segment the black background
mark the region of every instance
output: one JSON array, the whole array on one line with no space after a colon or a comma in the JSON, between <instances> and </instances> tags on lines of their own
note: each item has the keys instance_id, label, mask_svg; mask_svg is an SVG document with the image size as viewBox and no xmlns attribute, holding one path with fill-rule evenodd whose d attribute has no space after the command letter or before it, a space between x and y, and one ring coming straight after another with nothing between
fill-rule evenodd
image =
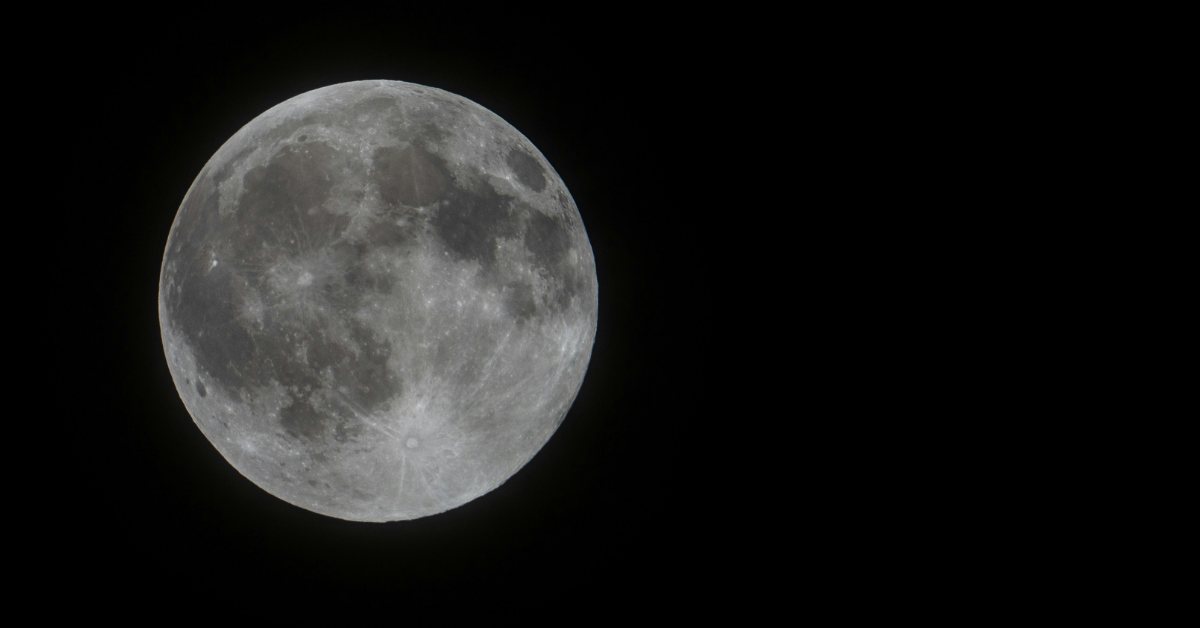
<instances>
[{"instance_id":1,"label":"black background","mask_svg":"<svg viewBox=\"0 0 1200 628\"><path fill-rule=\"evenodd\" d=\"M73 171L70 184L51 176L55 197L70 218L70 240L57 243L48 272L71 281L46 323L74 330L54 352L81 383L55 401L63 416L66 460L48 471L46 563L66 590L112 601L134 594L160 600L319 605L330 603L390 607L444 600L456 606L537 610L551 599L579 599L603 606L702 599L716 589L726 595L750 574L729 570L751 539L732 515L759 517L747 488L730 489L731 479L745 472L745 450L770 434L755 426L750 406L771 367L736 359L738 344L782 342L762 332L767 321L732 324L722 312L764 303L732 249L779 225L753 218L755 199L739 164L768 130L757 120L773 108L740 117L746 67L730 53L731 39L680 20L601 15L573 20L511 9L424 16L404 11L351 13L336 15L199 15L147 25L139 14L83 17L57 42L66 62L42 72L47 113L61 121L44 159ZM331 83L385 78L438 87L471 99L498 114L527 136L559 173L576 200L593 247L599 278L599 326L591 362L579 396L559 430L531 462L496 490L458 509L415 521L374 524L341 521L299 509L260 490L228 464L197 429L179 398L164 360L157 318L157 282L163 250L177 208L197 173L223 142L254 117L290 97ZM735 384L751 369L758 388Z\"/></svg>"},{"instance_id":2,"label":"black background","mask_svg":"<svg viewBox=\"0 0 1200 628\"><path fill-rule=\"evenodd\" d=\"M838 16L772 14L749 5L654 15L652 6L558 6L553 11L447 6L445 11L290 5L251 15L242 7L190 6L188 14L78 10L47 4L40 19L9 15L4 62L8 116L0 132L9 158L3 208L32 227L7 231L6 314L35 319L8 327L20 352L10 357L4 455L18 463L5 479L6 521L26 524L6 537L6 576L41 594L36 611L173 608L161 625L205 608L235 621L234 606L260 606L273 616L331 608L345 621L370 611L399 624L427 606L443 624L477 613L572 621L615 609L622 624L642 622L645 608L708 621L714 608L733 610L742 625L776 602L783 618L862 614L1027 612L1024 600L1108 609L1091 586L1082 606L1064 590L1095 577L1125 583L1108 538L1140 537L1102 527L1120 502L1110 500L1080 521L1065 517L1099 466L1070 459L1075 450L1126 461L1127 447L1080 445L1089 432L1054 424L1089 397L1064 383L1081 370L1054 350L1070 325L1053 323L1054 298L1097 257L1046 252L1082 238L1074 214L1062 229L1053 224L1085 189L1109 191L1068 144L1090 150L1113 137L1089 121L1113 102L1113 68L1142 68L1136 60L1110 64L1070 34L1118 32L1014 12L1011 16L849 6ZM411 522L363 524L330 519L287 505L242 478L199 433L176 393L162 354L156 310L159 265L172 219L193 178L222 143L267 108L310 89L358 79L395 79L443 88L488 107L525 134L557 170L577 202L596 257L600 295L599 329L588 374L566 421L533 460L498 489L454 511ZM1070 83L1087 68L1102 79L1085 91ZM1038 398L1054 390L1068 395L1059 407ZM1078 180L1068 172L1076 160L1089 174Z\"/></svg>"}]
</instances>

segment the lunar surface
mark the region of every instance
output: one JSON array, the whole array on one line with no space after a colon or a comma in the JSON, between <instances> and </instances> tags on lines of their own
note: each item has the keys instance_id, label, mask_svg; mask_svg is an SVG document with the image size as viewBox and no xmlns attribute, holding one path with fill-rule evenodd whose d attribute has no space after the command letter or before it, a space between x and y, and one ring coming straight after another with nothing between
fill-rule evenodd
<instances>
[{"instance_id":1,"label":"lunar surface","mask_svg":"<svg viewBox=\"0 0 1200 628\"><path fill-rule=\"evenodd\" d=\"M252 482L285 501L324 515L356 521L393 521L427 516L457 507L501 485L535 455L563 421L583 381L596 333L598 291L593 255L578 209L558 175L528 140L504 120L474 102L441 90L402 82L364 81L330 86L297 96L265 112L241 129L209 160L186 194L170 231L160 275L159 314L165 355L178 392L196 424L225 458Z\"/></svg>"}]
</instances>

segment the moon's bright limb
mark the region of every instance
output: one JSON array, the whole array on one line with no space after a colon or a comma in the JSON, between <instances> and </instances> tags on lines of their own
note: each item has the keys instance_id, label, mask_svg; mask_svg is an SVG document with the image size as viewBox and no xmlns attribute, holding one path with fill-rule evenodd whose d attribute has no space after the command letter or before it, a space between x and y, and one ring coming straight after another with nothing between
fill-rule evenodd
<instances>
[{"instance_id":1,"label":"moon's bright limb","mask_svg":"<svg viewBox=\"0 0 1200 628\"><path fill-rule=\"evenodd\" d=\"M540 449L562 421L583 381L597 325L597 283L592 251L577 208L560 178L529 141L501 118L471 101L441 90L400 82L364 81L331 86L297 96L260 115L235 134L208 162L184 198L169 235L160 277L159 313L164 349L178 392L198 426L225 458L255 484L288 502L319 513L348 520L383 521L419 518L457 507L501 485Z\"/></svg>"}]
</instances>

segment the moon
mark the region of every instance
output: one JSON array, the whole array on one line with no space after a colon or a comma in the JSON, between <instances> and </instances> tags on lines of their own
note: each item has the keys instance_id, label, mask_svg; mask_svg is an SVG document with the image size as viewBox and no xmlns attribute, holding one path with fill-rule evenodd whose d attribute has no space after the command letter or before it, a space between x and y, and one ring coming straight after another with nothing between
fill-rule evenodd
<instances>
[{"instance_id":1,"label":"moon","mask_svg":"<svg viewBox=\"0 0 1200 628\"><path fill-rule=\"evenodd\" d=\"M532 458L561 424L583 383L597 328L598 287L593 253L577 207L560 177L530 141L497 115L470 100L439 89L396 81L361 81L334 85L301 94L262 113L231 137L204 166L183 199L171 228L161 266L158 306L164 354L179 395L197 426L227 461L260 488L296 506L338 519L381 522L421 518L460 506L498 487Z\"/></svg>"}]
</instances>

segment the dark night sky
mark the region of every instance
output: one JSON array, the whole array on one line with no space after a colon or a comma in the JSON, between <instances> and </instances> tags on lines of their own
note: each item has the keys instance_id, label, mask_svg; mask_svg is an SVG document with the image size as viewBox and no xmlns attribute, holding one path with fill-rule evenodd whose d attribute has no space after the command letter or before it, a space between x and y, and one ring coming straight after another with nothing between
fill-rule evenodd
<instances>
[{"instance_id":1,"label":"dark night sky","mask_svg":"<svg viewBox=\"0 0 1200 628\"><path fill-rule=\"evenodd\" d=\"M469 599L533 610L548 596L600 600L670 600L669 591L699 592L739 576L722 568L737 552L718 524L751 498L728 487L748 433L716 398L723 393L753 396L720 372L748 368L727 360L733 350L720 310L749 295L727 256L744 229L727 217L744 211L745 193L731 195L721 181L739 171L717 145L744 143L732 135L759 131L729 122L731 67L718 41L680 22L595 17L583 29L499 10L470 20L378 14L307 19L214 16L145 26L135 16L105 15L107 27L92 29L84 17L59 54L70 60L48 70L46 115L80 122L60 138L83 148L47 156L74 169L72 183L57 182L72 231L48 272L74 278L51 325L72 325L80 334L54 351L86 359L82 387L63 395L67 460L47 481L69 487L70 499L52 498L53 576L100 596L129 588L180 602L242 594L268 599L415 601ZM580 209L596 257L600 290L599 329L591 363L578 399L557 433L531 462L496 491L450 512L412 522L369 524L338 521L294 507L257 488L224 461L193 423L175 390L161 350L156 307L158 270L169 227L191 181L221 144L250 119L294 95L332 83L377 78L408 81L452 91L490 108L531 139L564 179Z\"/></svg>"},{"instance_id":2,"label":"dark night sky","mask_svg":"<svg viewBox=\"0 0 1200 628\"><path fill-rule=\"evenodd\" d=\"M570 622L603 610L620 612L621 625L642 623L647 607L677 619L711 619L714 606L737 612L738 625L765 625L753 615L779 602L786 618L813 617L816 611L882 613L995 594L979 611L1009 608L1025 587L1057 595L1068 571L1043 568L1044 508L1026 511L1025 496L1045 489L1047 502L1066 502L1078 479L1046 483L1022 447L1080 448L1043 437L1045 405L1019 397L1028 380L1055 387L1067 362L1041 359L1042 300L1027 302L1024 276L996 283L1010 264L1031 264L1031 286L1051 276L1022 238L1057 236L1042 225L1062 204L1026 182L1032 172L1058 173L1066 151L1042 149L1060 119L1043 111L1093 49L1065 44L1073 58L1059 66L991 13L973 21L939 11L847 5L842 16L772 14L749 5L654 14L650 6L562 5L559 12L447 5L442 15L400 4L385 12L328 4L315 13L276 2L273 14L251 14L242 6L190 5L191 14L75 10L47 3L44 17L9 16L5 60L8 162L5 208L33 227L8 226L7 314L31 319L9 327L16 346L6 424L7 516L26 532L8 535L7 575L44 596L36 611L149 608L166 603L178 611L257 605L272 613L346 608L400 623L425 605L451 626L461 613L536 616L567 601ZM363 79L400 80L442 88L482 104L527 136L559 173L577 203L594 250L599 282L599 326L589 371L565 422L532 461L495 491L447 513L409 522L366 524L330 519L290 505L257 488L226 462L196 427L176 392L161 349L156 284L169 228L187 189L212 154L245 123L283 100L325 85ZM1004 488L1011 473L1029 473L1029 487ZM1060 111L1096 111L1091 97Z\"/></svg>"}]
</instances>

